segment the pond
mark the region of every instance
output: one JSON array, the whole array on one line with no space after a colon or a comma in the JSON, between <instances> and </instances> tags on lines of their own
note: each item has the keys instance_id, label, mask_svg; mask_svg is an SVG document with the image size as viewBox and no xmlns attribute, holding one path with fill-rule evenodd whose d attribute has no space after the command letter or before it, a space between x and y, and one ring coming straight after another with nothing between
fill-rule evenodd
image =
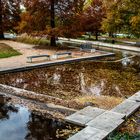
<instances>
[{"instance_id":1,"label":"pond","mask_svg":"<svg viewBox=\"0 0 140 140\"><path fill-rule=\"evenodd\" d=\"M17 105L13 105L5 102L6 99L3 98L6 98L0 95L0 139L3 140L47 140L65 140L71 135L75 133L82 128L79 127L64 123L64 122L53 119L48 119L45 117L37 115L34 113L29 111L27 107L26 109L24 106Z\"/></svg>"},{"instance_id":2,"label":"pond","mask_svg":"<svg viewBox=\"0 0 140 140\"><path fill-rule=\"evenodd\" d=\"M36 69L28 71L15 73L7 74L0 75L0 83L29 90L48 95L61 98L62 99L71 99L85 95L98 95L98 96L102 95L120 97L126 97L131 95L140 90L140 56L136 56L129 59L125 61L124 60L115 62L107 61L109 62L98 62L94 61L78 62L74 63L55 66L43 68ZM114 58L108 58L112 60Z\"/></svg>"},{"instance_id":3,"label":"pond","mask_svg":"<svg viewBox=\"0 0 140 140\"><path fill-rule=\"evenodd\" d=\"M99 60L80 62L73 63L42 68L21 72L5 74L0 74L0 84L3 84L24 89L42 94L62 99L63 102L68 101L72 101L87 96L96 96L100 98L103 96L110 97L115 97L111 98L111 102L107 103L103 97L99 104L102 104L101 108L103 108L106 104L110 105L115 104L115 106L121 102L114 104L115 99L120 98L124 99L132 95L140 90L140 56L138 55L133 56L129 54L123 53L116 53L116 57L111 57ZM23 106L19 105L13 105L6 103L1 102L0 105L0 138L3 140L20 140L24 139L47 140L65 140L71 135L80 130L81 128L53 119L47 119L46 117L40 116L29 110ZM139 111L133 116L136 117L135 122L136 126L135 127L139 133ZM96 103L95 98L92 102ZM77 105L79 110L79 103L78 105ZM128 124L126 125L130 128ZM2 101L0 98L0 102ZM74 104L74 102L71 103Z\"/></svg>"}]
</instances>

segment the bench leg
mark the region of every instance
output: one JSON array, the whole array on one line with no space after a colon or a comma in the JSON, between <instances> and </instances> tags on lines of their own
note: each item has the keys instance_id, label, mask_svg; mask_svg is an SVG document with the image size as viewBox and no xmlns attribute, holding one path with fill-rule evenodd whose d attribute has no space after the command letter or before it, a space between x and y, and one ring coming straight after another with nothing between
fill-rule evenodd
<instances>
[{"instance_id":1,"label":"bench leg","mask_svg":"<svg viewBox=\"0 0 140 140\"><path fill-rule=\"evenodd\" d=\"M68 58L71 58L73 56L70 54L69 53Z\"/></svg>"},{"instance_id":2,"label":"bench leg","mask_svg":"<svg viewBox=\"0 0 140 140\"><path fill-rule=\"evenodd\" d=\"M95 52L95 49L91 49L91 53Z\"/></svg>"},{"instance_id":3,"label":"bench leg","mask_svg":"<svg viewBox=\"0 0 140 140\"><path fill-rule=\"evenodd\" d=\"M50 60L57 60L58 58L58 56L56 55L52 55L50 58Z\"/></svg>"},{"instance_id":4,"label":"bench leg","mask_svg":"<svg viewBox=\"0 0 140 140\"><path fill-rule=\"evenodd\" d=\"M32 57L30 60L30 63L32 63Z\"/></svg>"},{"instance_id":5,"label":"bench leg","mask_svg":"<svg viewBox=\"0 0 140 140\"><path fill-rule=\"evenodd\" d=\"M46 60L50 60L50 57L46 57Z\"/></svg>"},{"instance_id":6,"label":"bench leg","mask_svg":"<svg viewBox=\"0 0 140 140\"><path fill-rule=\"evenodd\" d=\"M28 58L27 61L27 63L32 63L32 58Z\"/></svg>"}]
</instances>

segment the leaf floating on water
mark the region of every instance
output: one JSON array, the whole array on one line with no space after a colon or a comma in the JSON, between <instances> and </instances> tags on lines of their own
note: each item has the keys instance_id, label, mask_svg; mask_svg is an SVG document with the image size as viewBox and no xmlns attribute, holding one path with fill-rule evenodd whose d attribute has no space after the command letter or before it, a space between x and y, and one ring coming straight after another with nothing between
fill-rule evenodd
<instances>
[{"instance_id":1,"label":"leaf floating on water","mask_svg":"<svg viewBox=\"0 0 140 140\"><path fill-rule=\"evenodd\" d=\"M57 129L56 134L57 139L58 138L67 137L76 133L81 129L78 127L72 127L69 125L70 126L66 126L66 129L62 129L62 130Z\"/></svg>"}]
</instances>

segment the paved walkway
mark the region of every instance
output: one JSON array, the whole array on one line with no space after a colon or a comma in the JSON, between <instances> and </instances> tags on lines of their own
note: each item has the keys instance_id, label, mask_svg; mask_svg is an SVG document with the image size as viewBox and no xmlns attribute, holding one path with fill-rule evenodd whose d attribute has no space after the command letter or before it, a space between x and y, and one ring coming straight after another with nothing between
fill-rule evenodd
<instances>
[{"instance_id":1,"label":"paved walkway","mask_svg":"<svg viewBox=\"0 0 140 140\"><path fill-rule=\"evenodd\" d=\"M101 140L105 138L112 132L118 128L121 124L125 122L126 118L127 118L131 115L138 109L140 108L140 91L138 92L129 98L124 101L120 104L114 108L112 110L108 111L101 109L93 107L87 107L67 117L66 116L66 121L71 123L83 126L85 126L85 128L73 136L68 139L69 140Z\"/></svg>"},{"instance_id":2,"label":"paved walkway","mask_svg":"<svg viewBox=\"0 0 140 140\"><path fill-rule=\"evenodd\" d=\"M140 52L140 47L128 46L113 44L100 42L98 41L92 41L84 40L72 39L62 38L58 38L61 40L67 42L72 42L83 43L87 43L88 42L93 44L94 45L104 46L110 48L118 49L132 51L136 52Z\"/></svg>"},{"instance_id":3,"label":"paved walkway","mask_svg":"<svg viewBox=\"0 0 140 140\"><path fill-rule=\"evenodd\" d=\"M18 42L11 41L5 40L4 41L0 41L0 43L4 43L10 46L16 50L22 53L22 55L12 57L1 59L0 60L0 70L3 69L12 68L26 66L33 65L30 63L26 63L27 61L27 57L30 56L35 55L48 54L50 55L54 53L55 52L57 51L55 51L42 49L38 49L32 48L36 45L31 45Z\"/></svg>"},{"instance_id":4,"label":"paved walkway","mask_svg":"<svg viewBox=\"0 0 140 140\"><path fill-rule=\"evenodd\" d=\"M32 63L27 63L27 57L30 56L37 55L41 55L45 54L52 55L59 51L60 50L54 49L36 49L35 50L34 45L25 44L17 42L11 41L0 41L0 43L4 43L11 46L13 48L18 51L22 53L22 55L12 57L1 59L0 60L0 72L10 72L23 70L32 69L36 67L40 67L53 65L60 64L68 63L77 61L81 61L93 59L102 58L108 56L114 56L114 53L111 53L102 51L98 51L91 53L84 53L84 54L79 51L75 50L72 51L72 57L71 57L64 59L56 59L49 61L45 60L47 59L42 58L36 59L39 61L35 61ZM63 50L60 52L66 51L68 50ZM82 54L76 54L80 52Z\"/></svg>"},{"instance_id":5,"label":"paved walkway","mask_svg":"<svg viewBox=\"0 0 140 140\"><path fill-rule=\"evenodd\" d=\"M48 54L50 55L55 53L57 51L53 50L38 49L32 48L35 46L33 45L25 44L23 43L11 41L5 40L4 41L0 41L0 43L4 43L11 46L12 47L16 50L22 53L22 55L18 56L16 56L8 58L0 59L0 70L11 68L15 68L20 67L33 65L33 63L27 63L27 57L33 55L39 55ZM131 51L140 52L140 48L136 47L125 46L119 45L114 45L106 43L96 42L98 41L92 42L94 41L88 41L88 42L92 43L93 44L104 46L106 46L112 48L112 47L114 48L125 49ZM73 42L86 43L87 41L81 40L74 39L70 39L70 41L68 39L64 38L58 38L61 39L64 41L69 42ZM38 62L35 63L41 63L44 61L40 61L43 59L38 59Z\"/></svg>"}]
</instances>

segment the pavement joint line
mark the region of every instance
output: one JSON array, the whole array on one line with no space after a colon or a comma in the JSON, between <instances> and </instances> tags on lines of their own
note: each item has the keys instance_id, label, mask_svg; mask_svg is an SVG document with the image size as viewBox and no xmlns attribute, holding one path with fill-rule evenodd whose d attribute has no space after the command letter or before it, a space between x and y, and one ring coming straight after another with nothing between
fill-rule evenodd
<instances>
[{"instance_id":1,"label":"pavement joint line","mask_svg":"<svg viewBox=\"0 0 140 140\"><path fill-rule=\"evenodd\" d=\"M120 106L121 104L123 105L126 101L126 103L128 102L132 103L132 105L131 109L134 109L131 112L129 111L130 114L127 116L126 114L120 113L110 110L111 111L106 111L93 119L89 122L85 125L87 126L86 127L68 139L69 140L78 140L79 137L80 139L81 140L102 140L108 136L108 135L119 127L125 122L127 118L140 108L140 103L139 99L138 102L135 98L131 100L132 96L135 97L136 94L136 97L140 95L140 91L136 93L130 97L122 102L122 103L117 106ZM108 122L108 126L104 126L104 129L101 128L101 121L100 124L99 124L94 120L98 120L99 117L99 119L102 118L106 120L102 120L103 122L105 122L103 121ZM116 119L112 116L109 117L112 117L113 121L109 121L107 117L103 117L105 113L112 113L117 116ZM92 133L90 138L89 133L90 132L86 132L86 130L88 130L89 128L89 131L93 129L97 134ZM108 129L108 133L104 134L105 133L99 133L97 130L105 132L107 132ZM95 125L93 122L93 127L92 125L87 125L88 124L91 124L89 123L93 121L94 122L96 122ZM79 111L77 112L79 112L83 110L85 110L83 109ZM114 120L114 125L112 124L113 122ZM85 138L87 134L87 136L89 137ZM75 115L77 113L76 111ZM119 117L120 114L120 119ZM112 122L111 124L109 123ZM136 106L135 104L136 102ZM83 139L82 137L83 135ZM131 107L131 104L130 105ZM111 128L108 128L109 127ZM104 130L105 129L107 130Z\"/></svg>"}]
</instances>

